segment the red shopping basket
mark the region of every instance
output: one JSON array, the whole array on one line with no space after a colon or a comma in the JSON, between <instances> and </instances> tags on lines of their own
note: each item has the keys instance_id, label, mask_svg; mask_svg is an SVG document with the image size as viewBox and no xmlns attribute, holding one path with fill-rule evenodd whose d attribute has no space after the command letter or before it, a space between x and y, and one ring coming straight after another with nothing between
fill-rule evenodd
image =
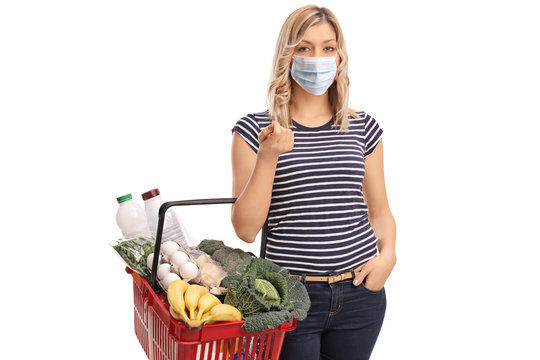
<instances>
[{"instance_id":1,"label":"red shopping basket","mask_svg":"<svg viewBox=\"0 0 540 360\"><path fill-rule=\"evenodd\" d=\"M132 275L134 293L134 325L136 335L149 360L278 360L286 331L295 330L296 324L296 319L283 323L279 327L254 334L246 332L242 327L244 321L223 322L203 326L200 331L191 331L184 325L178 322L170 316L169 305L164 303L158 293L160 289L155 276L158 263L165 213L170 206L234 203L235 197L224 199L208 199L177 201L164 203L160 208L152 275L149 282L143 277L126 266L126 272ZM266 233L263 228L263 238Z\"/></svg>"}]
</instances>

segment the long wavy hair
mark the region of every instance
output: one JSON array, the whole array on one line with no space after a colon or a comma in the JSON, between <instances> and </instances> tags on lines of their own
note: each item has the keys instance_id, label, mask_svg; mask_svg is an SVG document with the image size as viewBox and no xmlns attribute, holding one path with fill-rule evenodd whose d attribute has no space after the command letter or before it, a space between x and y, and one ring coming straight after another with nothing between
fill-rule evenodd
<instances>
[{"instance_id":1,"label":"long wavy hair","mask_svg":"<svg viewBox=\"0 0 540 360\"><path fill-rule=\"evenodd\" d=\"M294 11L285 21L280 31L275 50L267 97L267 103L271 120L278 121L283 127L288 128L293 124L289 109L292 96L292 78L290 72L290 63L296 46L301 42L307 29L313 25L325 22L329 23L335 31L337 43L337 51L340 58L340 63L337 69L335 80L328 90L328 96L334 116L334 127L339 127L339 131L348 131L349 125L348 114L355 118L360 118L356 112L348 107L349 90L348 59L343 34L336 17L328 8L311 5L306 5Z\"/></svg>"}]
</instances>

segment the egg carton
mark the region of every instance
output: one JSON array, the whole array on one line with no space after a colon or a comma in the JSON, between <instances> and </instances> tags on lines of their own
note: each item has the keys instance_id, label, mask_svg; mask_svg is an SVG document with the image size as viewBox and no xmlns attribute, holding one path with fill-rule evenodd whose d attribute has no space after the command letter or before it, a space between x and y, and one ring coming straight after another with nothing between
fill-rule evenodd
<instances>
[{"instance_id":1,"label":"egg carton","mask_svg":"<svg viewBox=\"0 0 540 360\"><path fill-rule=\"evenodd\" d=\"M161 288L165 290L172 281L181 279L187 282L193 282L197 283L200 277L200 271L196 261L196 258L193 256L174 241L164 242L161 248L157 271L157 280ZM154 254L150 254L147 259L147 266L150 271L153 261Z\"/></svg>"},{"instance_id":2,"label":"egg carton","mask_svg":"<svg viewBox=\"0 0 540 360\"><path fill-rule=\"evenodd\" d=\"M161 255L161 246L166 244L162 243L164 222L166 211L172 207L181 206L203 205L226 204L231 204L235 202L237 198L215 198L213 199L205 199L183 200L166 202L162 204L158 212L159 214L154 256L157 256ZM151 287L155 292L159 292L165 284L157 276L158 265L160 265L159 259L153 259L151 266L154 271L150 270L151 273L149 281ZM184 251L196 265L197 263L195 257L188 251ZM263 237L261 243L265 244L267 240ZM220 287L218 291L224 291ZM265 235L266 230L261 233ZM263 247L261 244L261 250L262 252ZM182 276L177 274L180 278Z\"/></svg>"}]
</instances>

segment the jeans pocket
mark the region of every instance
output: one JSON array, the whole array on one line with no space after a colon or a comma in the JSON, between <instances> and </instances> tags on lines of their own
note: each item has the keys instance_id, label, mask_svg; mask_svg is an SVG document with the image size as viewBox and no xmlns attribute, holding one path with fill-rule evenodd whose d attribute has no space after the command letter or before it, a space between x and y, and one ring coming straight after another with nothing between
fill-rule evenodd
<instances>
[{"instance_id":1,"label":"jeans pocket","mask_svg":"<svg viewBox=\"0 0 540 360\"><path fill-rule=\"evenodd\" d=\"M365 286L365 278L364 281L358 286L360 287L366 292L370 294L374 294L374 295L382 293L385 290L384 285L381 289L377 290L374 290L370 289Z\"/></svg>"}]
</instances>

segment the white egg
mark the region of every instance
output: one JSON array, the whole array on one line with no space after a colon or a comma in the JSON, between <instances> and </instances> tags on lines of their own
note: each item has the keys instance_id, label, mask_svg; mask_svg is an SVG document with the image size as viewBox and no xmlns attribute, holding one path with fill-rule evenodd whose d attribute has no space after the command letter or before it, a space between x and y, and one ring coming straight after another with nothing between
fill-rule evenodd
<instances>
[{"instance_id":1,"label":"white egg","mask_svg":"<svg viewBox=\"0 0 540 360\"><path fill-rule=\"evenodd\" d=\"M171 263L169 262L170 260L169 256L163 255L161 255L161 263L163 264L167 263L167 264Z\"/></svg>"},{"instance_id":2,"label":"white egg","mask_svg":"<svg viewBox=\"0 0 540 360\"><path fill-rule=\"evenodd\" d=\"M152 253L148 255L147 260L147 266L150 271L152 268L153 263L154 253ZM162 260L162 256L161 255L159 256L158 267Z\"/></svg>"},{"instance_id":3,"label":"white egg","mask_svg":"<svg viewBox=\"0 0 540 360\"><path fill-rule=\"evenodd\" d=\"M180 271L178 266L174 265L171 265L171 272L180 275Z\"/></svg>"},{"instance_id":4,"label":"white egg","mask_svg":"<svg viewBox=\"0 0 540 360\"><path fill-rule=\"evenodd\" d=\"M151 270L153 261L154 253L152 253L148 255L147 260L147 267L150 271Z\"/></svg>"},{"instance_id":5,"label":"white egg","mask_svg":"<svg viewBox=\"0 0 540 360\"><path fill-rule=\"evenodd\" d=\"M163 255L168 256L170 257L171 255L179 250L179 244L173 241L167 241L163 243L162 242L160 249L160 251Z\"/></svg>"},{"instance_id":6,"label":"white egg","mask_svg":"<svg viewBox=\"0 0 540 360\"><path fill-rule=\"evenodd\" d=\"M189 259L189 257L185 252L181 251L177 251L170 256L170 263L180 268L182 264L186 263Z\"/></svg>"},{"instance_id":7,"label":"white egg","mask_svg":"<svg viewBox=\"0 0 540 360\"><path fill-rule=\"evenodd\" d=\"M180 269L180 274L185 281L188 281L197 277L198 273L199 273L199 269L195 263L189 261L184 263L179 267Z\"/></svg>"},{"instance_id":8,"label":"white egg","mask_svg":"<svg viewBox=\"0 0 540 360\"><path fill-rule=\"evenodd\" d=\"M171 273L171 265L169 264L162 264L158 266L157 275L158 279L163 280L166 275L170 273Z\"/></svg>"},{"instance_id":9,"label":"white egg","mask_svg":"<svg viewBox=\"0 0 540 360\"><path fill-rule=\"evenodd\" d=\"M180 280L180 276L174 273L170 273L166 275L164 279L162 279L161 284L165 291L167 291L169 284L176 280Z\"/></svg>"}]
</instances>

